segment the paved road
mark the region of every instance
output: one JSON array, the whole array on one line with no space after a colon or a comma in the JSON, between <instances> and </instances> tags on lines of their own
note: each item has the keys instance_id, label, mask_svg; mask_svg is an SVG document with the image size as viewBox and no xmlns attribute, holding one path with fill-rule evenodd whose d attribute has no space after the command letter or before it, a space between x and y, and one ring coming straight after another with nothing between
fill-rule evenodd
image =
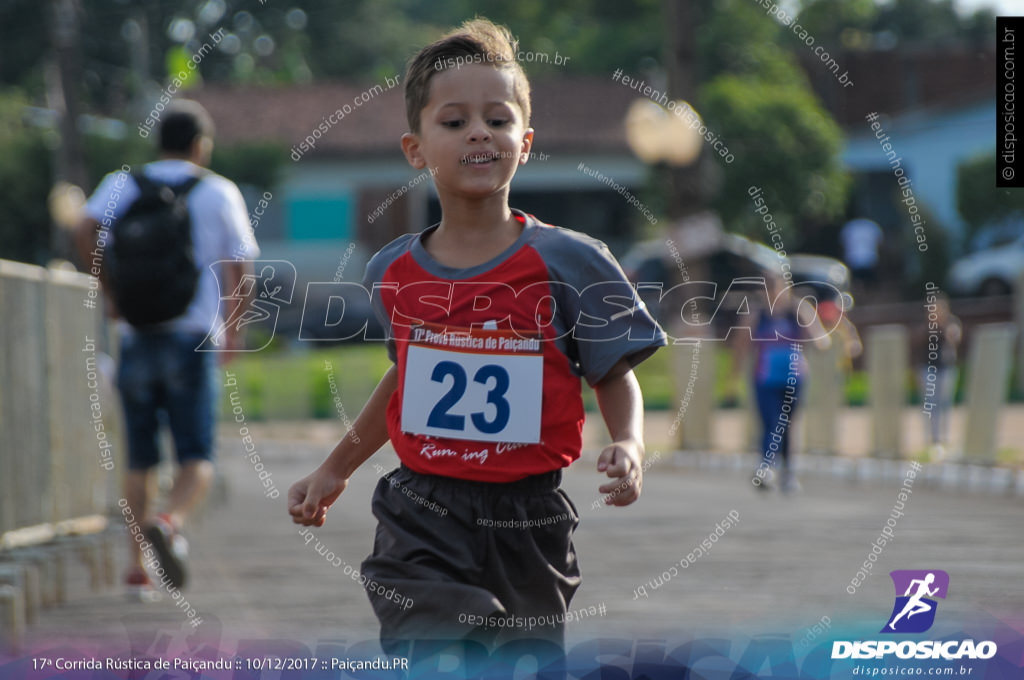
<instances>
[{"instance_id":1,"label":"paved road","mask_svg":"<svg viewBox=\"0 0 1024 680\"><path fill-rule=\"evenodd\" d=\"M895 540L885 547L872 574L853 596L845 591L892 511L899 488L891 483L849 483L827 478L805 478L803 493L793 497L757 494L740 472L702 472L677 468L664 455L648 469L642 500L630 508L592 507L599 481L591 453L566 473L564 485L583 517L575 539L585 580L572 607L605 606L606 614L571 626L570 637L672 636L718 630L740 635L783 631L797 634L826 616L832 623L880 627L892 606L892 587L886 572L898 568L940 568L951 574L950 598L941 604L946 621L980 615L1019 620L1024 607L1022 500L934 491L916 486L894 530ZM227 498L210 505L191 531L194 583L183 593L204 621L198 632L209 641L257 639L314 642L328 639L369 640L376 637L376 623L363 590L306 544L286 516L283 498L269 500L234 437L221 440L221 462L227 482ZM56 641L107 646L140 635L144 649L162 632L169 638L193 630L170 598L152 604L130 603L113 592L89 593L84 573L74 572L69 605L45 611L27 637L29 647L51 647ZM377 474L369 464L359 472L317 536L348 564L356 566L371 548L374 524L368 506ZM314 466L326 452L321 444L255 439L274 484L282 489ZM660 575L690 553L732 512L740 518L702 557L656 588ZM375 460L389 469L397 462L392 452L380 452ZM650 597L638 594L644 584Z\"/></svg>"}]
</instances>

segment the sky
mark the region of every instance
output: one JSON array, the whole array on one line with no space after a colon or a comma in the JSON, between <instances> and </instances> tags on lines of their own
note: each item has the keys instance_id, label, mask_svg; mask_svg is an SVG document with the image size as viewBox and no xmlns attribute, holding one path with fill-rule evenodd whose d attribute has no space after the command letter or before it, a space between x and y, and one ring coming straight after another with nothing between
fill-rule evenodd
<instances>
[{"instance_id":1,"label":"sky","mask_svg":"<svg viewBox=\"0 0 1024 680\"><path fill-rule=\"evenodd\" d=\"M991 7L995 9L997 16L1024 16L1024 0L954 0L954 4L961 13L968 14L980 7ZM776 0L780 6L789 10L792 15L797 5L796 0ZM876 4L882 4L888 0L875 0Z\"/></svg>"},{"instance_id":2,"label":"sky","mask_svg":"<svg viewBox=\"0 0 1024 680\"><path fill-rule=\"evenodd\" d=\"M961 12L969 13L979 7L989 6L995 8L997 15L1008 16L1024 16L1024 0L956 0L956 5Z\"/></svg>"}]
</instances>

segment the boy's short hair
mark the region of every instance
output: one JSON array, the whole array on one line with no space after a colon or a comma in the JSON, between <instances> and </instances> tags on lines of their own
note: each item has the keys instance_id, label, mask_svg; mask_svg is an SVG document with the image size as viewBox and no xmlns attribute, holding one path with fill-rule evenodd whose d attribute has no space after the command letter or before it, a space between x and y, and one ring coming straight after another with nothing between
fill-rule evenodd
<instances>
[{"instance_id":1,"label":"boy's short hair","mask_svg":"<svg viewBox=\"0 0 1024 680\"><path fill-rule=\"evenodd\" d=\"M531 113L529 82L517 58L518 42L506 27L497 25L487 19L479 17L466 22L437 41L423 48L409 63L406 74L405 99L408 124L412 132L419 133L421 113L429 101L431 79L437 74L446 70L472 64L489 64L500 70L508 70L513 74L515 99L523 114L524 126L528 126Z\"/></svg>"},{"instance_id":2,"label":"boy's short hair","mask_svg":"<svg viewBox=\"0 0 1024 680\"><path fill-rule=\"evenodd\" d=\"M162 120L159 133L159 143L161 152L182 153L188 152L195 139L201 137L213 138L214 132L214 127L212 119L204 107L194 100L177 100L168 106L166 115Z\"/></svg>"}]
</instances>

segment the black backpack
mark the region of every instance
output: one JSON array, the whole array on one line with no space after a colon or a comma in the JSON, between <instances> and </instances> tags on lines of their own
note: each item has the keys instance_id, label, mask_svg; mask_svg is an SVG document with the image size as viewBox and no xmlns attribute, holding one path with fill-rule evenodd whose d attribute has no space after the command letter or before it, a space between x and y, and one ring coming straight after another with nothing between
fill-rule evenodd
<instances>
[{"instance_id":1,"label":"black backpack","mask_svg":"<svg viewBox=\"0 0 1024 680\"><path fill-rule=\"evenodd\" d=\"M120 315L132 326L139 327L165 322L184 314L195 295L200 273L195 262L190 217L187 201L188 193L206 174L194 177L174 186L155 181L141 173L132 173L141 194L113 226L113 240L109 263L108 276Z\"/></svg>"}]
</instances>

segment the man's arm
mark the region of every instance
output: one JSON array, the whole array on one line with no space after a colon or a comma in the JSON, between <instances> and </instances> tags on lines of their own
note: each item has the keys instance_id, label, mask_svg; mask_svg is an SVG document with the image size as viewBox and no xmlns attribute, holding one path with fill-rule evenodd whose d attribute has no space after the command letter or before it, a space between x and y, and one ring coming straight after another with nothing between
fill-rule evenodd
<instances>
[{"instance_id":1,"label":"man's arm","mask_svg":"<svg viewBox=\"0 0 1024 680\"><path fill-rule=\"evenodd\" d=\"M328 457L313 473L292 485L288 495L289 512L294 523L310 526L323 526L327 510L337 499L347 486L349 479L356 469L388 441L386 410L389 399L397 388L398 380L397 366L392 366L383 377L352 425L352 430L344 436Z\"/></svg>"},{"instance_id":2,"label":"man's arm","mask_svg":"<svg viewBox=\"0 0 1024 680\"><path fill-rule=\"evenodd\" d=\"M90 272L93 257L92 252L97 246L97 233L101 225L98 221L88 216L83 216L79 221L73 232L73 240L78 261L81 271Z\"/></svg>"},{"instance_id":3,"label":"man's arm","mask_svg":"<svg viewBox=\"0 0 1024 680\"><path fill-rule=\"evenodd\" d=\"M107 256L106 252L98 250L98 233L101 228L101 223L89 216L83 216L73 231L73 242L81 271L91 275L97 275L94 269L94 263L98 266L98 276L107 304L107 314L112 318L117 318L119 314L109 286L106 266L104 261Z\"/></svg>"},{"instance_id":4,"label":"man's arm","mask_svg":"<svg viewBox=\"0 0 1024 680\"><path fill-rule=\"evenodd\" d=\"M598 488L601 493L608 494L615 492L615 496L606 499L606 503L619 506L629 505L639 497L642 485L642 469L641 464L644 452L643 437L643 400L639 384L627 359L620 359L603 379L594 388L602 415L613 442L603 450L598 459L598 472L605 472L612 481Z\"/></svg>"},{"instance_id":5,"label":"man's arm","mask_svg":"<svg viewBox=\"0 0 1024 680\"><path fill-rule=\"evenodd\" d=\"M224 299L224 293L229 294L239 289L239 285L245 275L254 273L252 261L238 260L223 263L221 267L224 288L222 292L222 303L226 307L222 311L224 320L235 319L239 309L245 309L253 297L256 290L251 291L244 299ZM245 331L239 328L237 323L227 323L224 329L226 344L226 352L221 355L226 360L231 359L233 351L242 349L244 345L243 340Z\"/></svg>"}]
</instances>

